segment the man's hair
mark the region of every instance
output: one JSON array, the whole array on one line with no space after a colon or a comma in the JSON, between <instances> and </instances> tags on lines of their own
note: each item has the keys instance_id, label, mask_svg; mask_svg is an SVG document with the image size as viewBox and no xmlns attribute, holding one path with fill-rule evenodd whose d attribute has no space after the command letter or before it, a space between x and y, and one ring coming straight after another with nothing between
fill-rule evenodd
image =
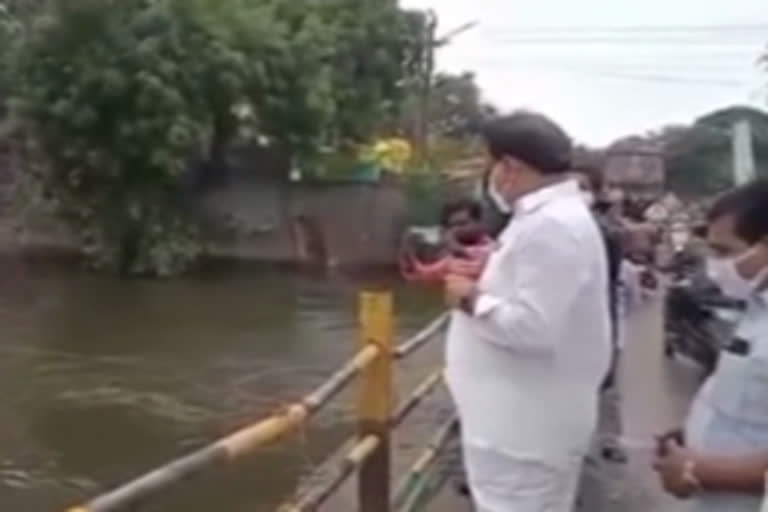
<instances>
[{"instance_id":1,"label":"man's hair","mask_svg":"<svg viewBox=\"0 0 768 512\"><path fill-rule=\"evenodd\" d=\"M564 130L544 115L523 111L519 111L509 115L497 118L487 123L483 131L490 155L497 160L501 159L506 156L520 160L544 175L564 173L570 170L572 157L572 144L571 140Z\"/></svg>"},{"instance_id":2,"label":"man's hair","mask_svg":"<svg viewBox=\"0 0 768 512\"><path fill-rule=\"evenodd\" d=\"M483 209L480 202L470 199L459 199L448 202L442 207L440 217L440 222L442 226L447 226L452 216L458 213L465 212L469 215L472 220L481 221L483 216Z\"/></svg>"},{"instance_id":3,"label":"man's hair","mask_svg":"<svg viewBox=\"0 0 768 512\"><path fill-rule=\"evenodd\" d=\"M585 176L589 182L592 191L597 193L603 190L604 182L603 171L596 166L588 164L577 164L572 167L571 172L577 174Z\"/></svg>"},{"instance_id":4,"label":"man's hair","mask_svg":"<svg viewBox=\"0 0 768 512\"><path fill-rule=\"evenodd\" d=\"M725 216L733 216L735 234L740 238L749 243L754 244L768 237L768 179L761 178L736 188L726 193L715 202L709 211L708 216L709 223L715 221Z\"/></svg>"}]
</instances>

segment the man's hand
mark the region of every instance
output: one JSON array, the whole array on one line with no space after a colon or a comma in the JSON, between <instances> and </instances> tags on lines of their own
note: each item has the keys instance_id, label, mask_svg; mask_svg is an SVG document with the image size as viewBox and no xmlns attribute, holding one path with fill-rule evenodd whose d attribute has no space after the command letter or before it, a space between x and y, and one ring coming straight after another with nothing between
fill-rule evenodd
<instances>
[{"instance_id":1,"label":"man's hand","mask_svg":"<svg viewBox=\"0 0 768 512\"><path fill-rule=\"evenodd\" d=\"M656 456L661 457L666 453L666 446L668 441L673 440L680 446L685 446L685 436L682 428L675 428L655 436L656 444Z\"/></svg>"},{"instance_id":2,"label":"man's hand","mask_svg":"<svg viewBox=\"0 0 768 512\"><path fill-rule=\"evenodd\" d=\"M679 498L688 498L698 489L693 483L686 478L686 465L695 460L695 454L680 444L674 439L670 438L665 441L660 453L655 459L653 465L654 470L658 473L660 481L664 489L669 493Z\"/></svg>"},{"instance_id":3,"label":"man's hand","mask_svg":"<svg viewBox=\"0 0 768 512\"><path fill-rule=\"evenodd\" d=\"M445 279L445 299L448 306L452 308L461 308L467 300L474 300L477 290L475 281L465 276L453 274L449 274Z\"/></svg>"},{"instance_id":4,"label":"man's hand","mask_svg":"<svg viewBox=\"0 0 768 512\"><path fill-rule=\"evenodd\" d=\"M449 275L459 276L471 279L476 279L481 275L485 265L485 260L477 260L456 258L452 258L448 266L448 271Z\"/></svg>"}]
</instances>

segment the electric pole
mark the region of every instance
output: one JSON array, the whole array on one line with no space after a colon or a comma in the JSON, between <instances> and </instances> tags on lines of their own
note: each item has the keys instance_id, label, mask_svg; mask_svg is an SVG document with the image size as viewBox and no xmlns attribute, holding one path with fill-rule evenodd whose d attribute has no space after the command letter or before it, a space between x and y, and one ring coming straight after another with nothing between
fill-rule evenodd
<instances>
[{"instance_id":1,"label":"electric pole","mask_svg":"<svg viewBox=\"0 0 768 512\"><path fill-rule=\"evenodd\" d=\"M754 151L752 143L751 125L747 119L745 119L734 122L731 135L732 141L733 175L734 183L737 187L756 178Z\"/></svg>"},{"instance_id":2,"label":"electric pole","mask_svg":"<svg viewBox=\"0 0 768 512\"><path fill-rule=\"evenodd\" d=\"M434 71L435 71L435 54L436 50L450 43L453 38L473 28L477 25L476 21L466 23L437 38L438 19L433 10L426 12L426 18L423 47L425 52L420 83L420 102L417 133L417 146L418 154L426 161L429 155L430 109L432 100Z\"/></svg>"}]
</instances>

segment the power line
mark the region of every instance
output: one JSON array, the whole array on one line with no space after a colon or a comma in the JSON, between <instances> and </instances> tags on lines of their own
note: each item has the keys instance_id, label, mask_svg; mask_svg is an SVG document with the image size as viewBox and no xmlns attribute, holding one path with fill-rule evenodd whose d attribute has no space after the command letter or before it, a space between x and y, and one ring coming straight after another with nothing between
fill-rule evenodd
<instances>
[{"instance_id":1,"label":"power line","mask_svg":"<svg viewBox=\"0 0 768 512\"><path fill-rule=\"evenodd\" d=\"M533 36L529 37L512 35L508 36L493 36L492 39L496 42L507 44L522 45L557 45L566 44L570 45L579 44L585 45L600 44L623 45L669 45L715 47L727 47L752 46L762 43L762 40L758 41L717 40L699 39L667 38L658 37L648 38L626 37L598 37L594 36L586 37L548 37L544 36L538 37Z\"/></svg>"},{"instance_id":2,"label":"power line","mask_svg":"<svg viewBox=\"0 0 768 512\"><path fill-rule=\"evenodd\" d=\"M524 72L531 69L570 73L599 78L610 78L634 81L707 86L726 87L743 87L749 84L745 81L732 80L719 77L685 76L678 74L659 73L654 70L625 71L584 67L553 64L548 64L544 62L533 63L520 71ZM485 66L510 67L510 62L506 60L486 60L474 61Z\"/></svg>"},{"instance_id":3,"label":"power line","mask_svg":"<svg viewBox=\"0 0 768 512\"><path fill-rule=\"evenodd\" d=\"M484 30L483 34L491 38L519 44L545 44L574 43L584 44L601 43L612 43L631 44L641 42L645 44L698 44L737 45L758 42L763 43L768 37L768 24L755 24L753 25L707 25L673 26L572 26L551 27L541 26L526 26L504 28L496 27Z\"/></svg>"},{"instance_id":4,"label":"power line","mask_svg":"<svg viewBox=\"0 0 768 512\"><path fill-rule=\"evenodd\" d=\"M567 26L525 26L491 27L486 30L519 33L549 33L554 32L573 33L596 32L648 33L659 32L686 32L690 33L713 32L741 32L745 33L756 32L764 34L768 32L768 23L762 24L749 24L741 25L731 24L697 25L626 25L582 26L571 25Z\"/></svg>"},{"instance_id":5,"label":"power line","mask_svg":"<svg viewBox=\"0 0 768 512\"><path fill-rule=\"evenodd\" d=\"M742 59L728 59L720 60L713 58L702 60L693 60L686 57L666 56L654 56L648 59L641 59L635 58L631 55L623 55L619 58L609 55L602 54L596 55L582 55L571 57L559 54L537 55L509 55L504 58L505 62L523 65L535 65L548 64L572 66L574 65L590 67L611 67L650 68L654 70L672 69L696 72L709 71L719 73L750 72L759 70L760 66L752 58Z\"/></svg>"},{"instance_id":6,"label":"power line","mask_svg":"<svg viewBox=\"0 0 768 512\"><path fill-rule=\"evenodd\" d=\"M597 77L614 78L624 80L665 83L725 87L741 87L748 84L739 81L713 78L697 78L649 73L645 74L641 73L628 73L605 71L592 71L584 70L563 68L556 71L582 74Z\"/></svg>"}]
</instances>

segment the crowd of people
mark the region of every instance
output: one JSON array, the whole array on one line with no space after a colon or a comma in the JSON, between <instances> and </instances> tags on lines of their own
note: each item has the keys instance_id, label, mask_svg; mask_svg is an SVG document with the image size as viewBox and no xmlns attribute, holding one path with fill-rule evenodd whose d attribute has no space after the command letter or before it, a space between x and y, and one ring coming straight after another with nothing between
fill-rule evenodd
<instances>
[{"instance_id":1,"label":"crowd of people","mask_svg":"<svg viewBox=\"0 0 768 512\"><path fill-rule=\"evenodd\" d=\"M490 164L487 195L509 219L499 234L483 232L481 207L467 200L447 206L442 221L451 243L432 268L407 263L409 278L443 282L446 303L453 309L446 344L446 379L461 420L461 449L467 489L477 512L570 512L576 505L583 463L595 456L619 465L628 459L621 441L622 428L617 374L624 340L623 320L638 297L640 264L627 257L625 229L605 191L598 170L573 166L571 138L553 121L537 113L519 112L489 122L484 132ZM691 511L759 511L768 467L768 181L758 180L727 192L709 211L707 235L707 273L723 292L748 304L733 340L724 340L717 368L698 392L683 428L658 435L654 466L663 487Z\"/></svg>"}]
</instances>

